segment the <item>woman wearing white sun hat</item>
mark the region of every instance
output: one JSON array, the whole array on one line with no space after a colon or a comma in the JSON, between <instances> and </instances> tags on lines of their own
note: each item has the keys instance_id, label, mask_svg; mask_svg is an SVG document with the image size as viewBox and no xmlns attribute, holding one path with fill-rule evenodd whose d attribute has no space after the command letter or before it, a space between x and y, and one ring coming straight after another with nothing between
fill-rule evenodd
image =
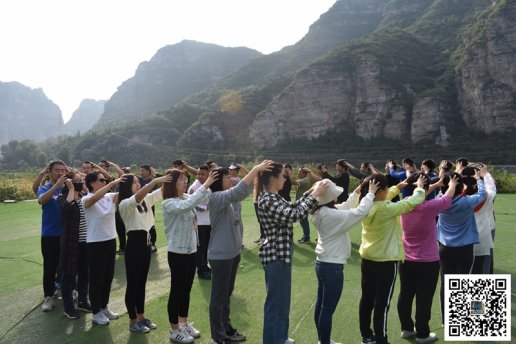
<instances>
[{"instance_id":1,"label":"woman wearing white sun hat","mask_svg":"<svg viewBox=\"0 0 516 344\"><path fill-rule=\"evenodd\" d=\"M317 257L315 270L317 274L318 288L314 317L320 344L326 344L334 343L330 339L332 324L332 317L340 298L343 288L343 275L344 265L351 254L351 242L348 233L350 229L367 215L372 205L378 185L369 182L369 193L363 198L359 205L360 186L355 189L346 201L340 204L336 203L338 197L343 192L343 188L328 180L328 190L317 197L318 204L312 211L312 220L318 232L317 246L315 250Z\"/></svg>"}]
</instances>

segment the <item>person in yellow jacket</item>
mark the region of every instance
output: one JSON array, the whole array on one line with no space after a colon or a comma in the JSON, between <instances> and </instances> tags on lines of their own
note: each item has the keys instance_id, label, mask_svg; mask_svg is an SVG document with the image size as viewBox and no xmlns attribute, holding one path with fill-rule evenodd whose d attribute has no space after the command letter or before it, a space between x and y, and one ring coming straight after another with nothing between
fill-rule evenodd
<instances>
[{"instance_id":1,"label":"person in yellow jacket","mask_svg":"<svg viewBox=\"0 0 516 344\"><path fill-rule=\"evenodd\" d=\"M359 252L362 258L361 267L362 276L361 281L362 294L359 307L359 320L362 339L362 344L388 344L387 331L387 316L397 274L398 262L403 259L404 255L403 245L401 239L401 228L399 220L399 216L411 211L425 200L424 180L422 175L417 181L417 186L412 196L395 203L390 200L397 196L406 183L402 182L388 189L388 182L385 176L381 174L373 174L362 183L362 194L366 195L370 179L379 186L374 199L373 205L368 214L362 221L362 237ZM374 332L370 329L371 321L371 313L373 313L373 324Z\"/></svg>"}]
</instances>

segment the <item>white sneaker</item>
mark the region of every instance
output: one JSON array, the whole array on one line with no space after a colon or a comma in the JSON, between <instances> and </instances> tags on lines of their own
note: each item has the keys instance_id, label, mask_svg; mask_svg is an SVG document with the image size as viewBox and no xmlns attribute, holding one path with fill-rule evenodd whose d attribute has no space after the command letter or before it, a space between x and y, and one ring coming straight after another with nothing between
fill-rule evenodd
<instances>
[{"instance_id":1,"label":"white sneaker","mask_svg":"<svg viewBox=\"0 0 516 344\"><path fill-rule=\"evenodd\" d=\"M192 323L188 322L185 324L180 324L180 327L185 331L191 336L194 338L196 338L200 337L201 334L199 330L195 329L192 325L194 324Z\"/></svg>"},{"instance_id":2,"label":"white sneaker","mask_svg":"<svg viewBox=\"0 0 516 344\"><path fill-rule=\"evenodd\" d=\"M120 315L119 314L112 311L107 307L103 309L101 309L101 311L105 316L107 318L110 320L118 319Z\"/></svg>"},{"instance_id":3,"label":"white sneaker","mask_svg":"<svg viewBox=\"0 0 516 344\"><path fill-rule=\"evenodd\" d=\"M285 344L294 344L295 342L293 339L289 338L285 341Z\"/></svg>"},{"instance_id":4,"label":"white sneaker","mask_svg":"<svg viewBox=\"0 0 516 344\"><path fill-rule=\"evenodd\" d=\"M170 333L170 341L177 343L192 343L194 342L194 338L187 332L182 328L180 327L177 331L171 330Z\"/></svg>"},{"instance_id":5,"label":"white sneaker","mask_svg":"<svg viewBox=\"0 0 516 344\"><path fill-rule=\"evenodd\" d=\"M46 296L42 305L42 311L45 312L53 310L53 297L47 296L47 298Z\"/></svg>"},{"instance_id":6,"label":"white sneaker","mask_svg":"<svg viewBox=\"0 0 516 344\"><path fill-rule=\"evenodd\" d=\"M424 338L416 338L416 343L428 343L433 342L437 340L437 337L435 333L431 332L428 337Z\"/></svg>"},{"instance_id":7,"label":"white sneaker","mask_svg":"<svg viewBox=\"0 0 516 344\"><path fill-rule=\"evenodd\" d=\"M102 310L97 313L93 314L92 318L92 322L95 324L104 325L109 324L110 320L106 317L103 311Z\"/></svg>"},{"instance_id":8,"label":"white sneaker","mask_svg":"<svg viewBox=\"0 0 516 344\"><path fill-rule=\"evenodd\" d=\"M330 344L341 344L343 343L338 343L332 340L330 340ZM318 344L320 344L320 341L318 341Z\"/></svg>"}]
</instances>

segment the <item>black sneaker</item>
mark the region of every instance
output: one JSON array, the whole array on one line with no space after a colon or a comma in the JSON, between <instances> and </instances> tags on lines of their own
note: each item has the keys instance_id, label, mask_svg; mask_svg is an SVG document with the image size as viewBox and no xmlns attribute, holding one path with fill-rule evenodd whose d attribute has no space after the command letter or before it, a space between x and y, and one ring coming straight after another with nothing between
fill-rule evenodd
<instances>
[{"instance_id":1,"label":"black sneaker","mask_svg":"<svg viewBox=\"0 0 516 344\"><path fill-rule=\"evenodd\" d=\"M124 255L125 254L125 250L121 249L120 249L116 251L116 255Z\"/></svg>"},{"instance_id":2,"label":"black sneaker","mask_svg":"<svg viewBox=\"0 0 516 344\"><path fill-rule=\"evenodd\" d=\"M70 309L72 310L66 310L64 311L64 315L71 319L78 319L80 316L79 312L76 310L74 309Z\"/></svg>"},{"instance_id":3,"label":"black sneaker","mask_svg":"<svg viewBox=\"0 0 516 344\"><path fill-rule=\"evenodd\" d=\"M310 241L311 243L310 238L302 237L299 241L298 239L298 243L303 244L310 243Z\"/></svg>"},{"instance_id":4,"label":"black sneaker","mask_svg":"<svg viewBox=\"0 0 516 344\"><path fill-rule=\"evenodd\" d=\"M151 245L151 251L152 253L156 253L157 251L157 247L155 245Z\"/></svg>"},{"instance_id":5,"label":"black sneaker","mask_svg":"<svg viewBox=\"0 0 516 344\"><path fill-rule=\"evenodd\" d=\"M246 340L246 338L245 334L238 332L236 328L230 327L231 328L227 331L226 332L227 335L231 341L241 341Z\"/></svg>"},{"instance_id":6,"label":"black sneaker","mask_svg":"<svg viewBox=\"0 0 516 344\"><path fill-rule=\"evenodd\" d=\"M362 339L361 344L376 344L376 340L375 336L370 336L372 337L362 337Z\"/></svg>"},{"instance_id":7,"label":"black sneaker","mask_svg":"<svg viewBox=\"0 0 516 344\"><path fill-rule=\"evenodd\" d=\"M93 312L90 304L88 301L83 301L85 302L79 302L77 306L77 309L84 312L89 313Z\"/></svg>"},{"instance_id":8,"label":"black sneaker","mask_svg":"<svg viewBox=\"0 0 516 344\"><path fill-rule=\"evenodd\" d=\"M210 273L206 271L207 272L199 272L198 274L198 278L201 279L207 280L211 280L211 275Z\"/></svg>"}]
</instances>

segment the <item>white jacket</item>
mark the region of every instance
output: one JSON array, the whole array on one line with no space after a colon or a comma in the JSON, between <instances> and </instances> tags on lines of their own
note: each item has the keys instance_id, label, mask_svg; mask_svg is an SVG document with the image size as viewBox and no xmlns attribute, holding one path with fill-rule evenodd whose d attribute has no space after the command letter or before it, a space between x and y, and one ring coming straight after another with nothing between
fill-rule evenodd
<instances>
[{"instance_id":1,"label":"white jacket","mask_svg":"<svg viewBox=\"0 0 516 344\"><path fill-rule=\"evenodd\" d=\"M479 244L474 244L474 252L475 256L479 256L490 255L490 249L494 247L491 232L495 228L494 211L494 201L497 192L494 179L490 173L485 173L484 182L487 193L487 197L484 204L480 210L475 213L475 218L477 227L479 234Z\"/></svg>"},{"instance_id":2,"label":"white jacket","mask_svg":"<svg viewBox=\"0 0 516 344\"><path fill-rule=\"evenodd\" d=\"M353 191L346 202L336 205L336 208L322 207L312 216L312 220L318 232L318 242L315 250L318 260L323 262L339 264L345 264L351 253L351 243L348 232L352 227L363 219L368 213L373 204L375 196L373 193L368 193L361 201L358 207L359 195Z\"/></svg>"}]
</instances>

